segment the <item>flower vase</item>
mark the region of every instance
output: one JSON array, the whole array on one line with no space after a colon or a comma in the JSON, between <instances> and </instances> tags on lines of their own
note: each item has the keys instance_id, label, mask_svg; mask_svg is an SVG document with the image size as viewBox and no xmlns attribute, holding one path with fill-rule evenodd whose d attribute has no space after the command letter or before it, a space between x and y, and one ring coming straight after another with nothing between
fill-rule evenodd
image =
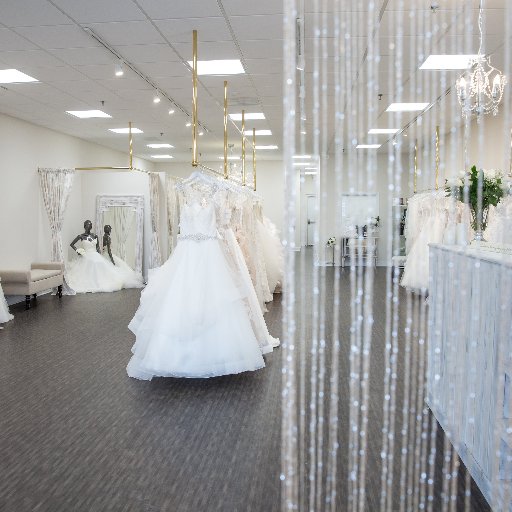
<instances>
[{"instance_id":1,"label":"flower vase","mask_svg":"<svg viewBox=\"0 0 512 512\"><path fill-rule=\"evenodd\" d=\"M481 223L478 222L478 213L475 209L471 208L471 226L474 231L474 235L473 240L477 242L485 242L484 236L483 234L486 229L487 225L487 221L489 210L489 206L482 206L481 213Z\"/></svg>"}]
</instances>

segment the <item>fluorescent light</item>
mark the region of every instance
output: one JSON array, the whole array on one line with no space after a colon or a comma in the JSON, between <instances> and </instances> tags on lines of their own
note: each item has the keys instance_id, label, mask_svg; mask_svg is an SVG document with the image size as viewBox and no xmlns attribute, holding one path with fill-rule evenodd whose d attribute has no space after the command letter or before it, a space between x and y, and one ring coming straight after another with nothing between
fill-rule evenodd
<instances>
[{"instance_id":1,"label":"fluorescent light","mask_svg":"<svg viewBox=\"0 0 512 512\"><path fill-rule=\"evenodd\" d=\"M307 171L303 174L308 175L317 175L317 171Z\"/></svg>"},{"instance_id":2,"label":"fluorescent light","mask_svg":"<svg viewBox=\"0 0 512 512\"><path fill-rule=\"evenodd\" d=\"M312 158L311 155L295 155L294 154L293 159L310 159Z\"/></svg>"},{"instance_id":3,"label":"fluorescent light","mask_svg":"<svg viewBox=\"0 0 512 512\"><path fill-rule=\"evenodd\" d=\"M240 157L238 156L227 156L227 160L240 160ZM218 158L223 160L224 158L223 156L219 156Z\"/></svg>"},{"instance_id":4,"label":"fluorescent light","mask_svg":"<svg viewBox=\"0 0 512 512\"><path fill-rule=\"evenodd\" d=\"M381 144L360 144L356 146L356 149L377 149L381 147Z\"/></svg>"},{"instance_id":5,"label":"fluorescent light","mask_svg":"<svg viewBox=\"0 0 512 512\"><path fill-rule=\"evenodd\" d=\"M278 146L276 145L257 145L254 147L258 150L269 150L278 149Z\"/></svg>"},{"instance_id":6,"label":"fluorescent light","mask_svg":"<svg viewBox=\"0 0 512 512\"><path fill-rule=\"evenodd\" d=\"M306 167L305 169L306 171L311 170L315 170L316 172L317 168L315 167Z\"/></svg>"},{"instance_id":7,"label":"fluorescent light","mask_svg":"<svg viewBox=\"0 0 512 512\"><path fill-rule=\"evenodd\" d=\"M239 74L246 73L239 59L233 60L213 60L197 61L197 69L198 75L228 75ZM188 63L192 68L193 62L188 60Z\"/></svg>"},{"instance_id":8,"label":"fluorescent light","mask_svg":"<svg viewBox=\"0 0 512 512\"><path fill-rule=\"evenodd\" d=\"M309 163L297 162L293 163L293 166L298 167L305 167L310 165Z\"/></svg>"},{"instance_id":9,"label":"fluorescent light","mask_svg":"<svg viewBox=\"0 0 512 512\"><path fill-rule=\"evenodd\" d=\"M110 118L112 117L108 114L100 110L85 110L81 111L65 111L69 114L79 118Z\"/></svg>"},{"instance_id":10,"label":"fluorescent light","mask_svg":"<svg viewBox=\"0 0 512 512\"><path fill-rule=\"evenodd\" d=\"M34 82L38 82L38 80L16 69L5 69L0 71L0 83L17 83Z\"/></svg>"},{"instance_id":11,"label":"fluorescent light","mask_svg":"<svg viewBox=\"0 0 512 512\"><path fill-rule=\"evenodd\" d=\"M244 115L244 119L247 120L262 120L266 119L264 113L245 113ZM242 114L240 113L236 113L232 114L229 114L229 117L234 121L241 121L242 119Z\"/></svg>"},{"instance_id":12,"label":"fluorescent light","mask_svg":"<svg viewBox=\"0 0 512 512\"><path fill-rule=\"evenodd\" d=\"M386 128L378 129L373 128L375 129L370 129L368 132L368 134L394 134L396 133L401 129L397 128L398 129L392 128Z\"/></svg>"},{"instance_id":13,"label":"fluorescent light","mask_svg":"<svg viewBox=\"0 0 512 512\"><path fill-rule=\"evenodd\" d=\"M151 155L151 158L160 159L170 159L175 158L172 156L167 154L165 155Z\"/></svg>"},{"instance_id":14,"label":"fluorescent light","mask_svg":"<svg viewBox=\"0 0 512 512\"><path fill-rule=\"evenodd\" d=\"M170 144L166 143L155 143L153 144L147 144L147 147L154 149L169 148L174 148L174 146Z\"/></svg>"},{"instance_id":15,"label":"fluorescent light","mask_svg":"<svg viewBox=\"0 0 512 512\"><path fill-rule=\"evenodd\" d=\"M393 103L388 107L386 111L391 112L400 112L400 111L404 112L421 111L425 109L430 103L417 103L411 102L409 103Z\"/></svg>"},{"instance_id":16,"label":"fluorescent light","mask_svg":"<svg viewBox=\"0 0 512 512\"><path fill-rule=\"evenodd\" d=\"M110 129L108 130L118 134L127 134L130 132L129 128L116 128L112 129ZM138 134L143 133L143 131L137 128L132 128L131 131L132 134Z\"/></svg>"},{"instance_id":17,"label":"fluorescent light","mask_svg":"<svg viewBox=\"0 0 512 512\"><path fill-rule=\"evenodd\" d=\"M271 130L261 129L259 130L255 130L255 135L258 136L268 136L272 135L272 134ZM246 130L245 135L248 136L252 136L252 130Z\"/></svg>"},{"instance_id":18,"label":"fluorescent light","mask_svg":"<svg viewBox=\"0 0 512 512\"><path fill-rule=\"evenodd\" d=\"M459 55L430 55L420 67L420 69L449 70L468 69L470 66L470 62L478 56L476 55L467 55L461 54Z\"/></svg>"}]
</instances>

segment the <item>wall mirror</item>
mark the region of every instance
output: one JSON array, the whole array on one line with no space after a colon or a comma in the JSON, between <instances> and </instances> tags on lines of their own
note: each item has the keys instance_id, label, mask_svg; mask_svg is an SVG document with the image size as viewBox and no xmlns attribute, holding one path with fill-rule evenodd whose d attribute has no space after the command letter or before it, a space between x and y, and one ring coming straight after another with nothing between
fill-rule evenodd
<instances>
[{"instance_id":1,"label":"wall mirror","mask_svg":"<svg viewBox=\"0 0 512 512\"><path fill-rule=\"evenodd\" d=\"M100 246L103 238L103 229L106 224L112 226L111 237L111 248L113 253L123 260L134 270L138 273L142 273L143 241L144 195L96 195L96 219L97 233L100 239Z\"/></svg>"}]
</instances>

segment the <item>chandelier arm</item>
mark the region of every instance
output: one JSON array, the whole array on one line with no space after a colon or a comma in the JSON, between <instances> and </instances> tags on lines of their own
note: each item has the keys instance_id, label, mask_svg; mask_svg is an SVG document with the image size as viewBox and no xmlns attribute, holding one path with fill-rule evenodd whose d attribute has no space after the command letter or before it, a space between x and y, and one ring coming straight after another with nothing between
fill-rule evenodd
<instances>
[{"instance_id":1,"label":"chandelier arm","mask_svg":"<svg viewBox=\"0 0 512 512\"><path fill-rule=\"evenodd\" d=\"M480 0L479 5L479 16L478 23L480 36L480 40L479 43L480 43L478 52L479 58L482 54L483 40L483 0Z\"/></svg>"}]
</instances>

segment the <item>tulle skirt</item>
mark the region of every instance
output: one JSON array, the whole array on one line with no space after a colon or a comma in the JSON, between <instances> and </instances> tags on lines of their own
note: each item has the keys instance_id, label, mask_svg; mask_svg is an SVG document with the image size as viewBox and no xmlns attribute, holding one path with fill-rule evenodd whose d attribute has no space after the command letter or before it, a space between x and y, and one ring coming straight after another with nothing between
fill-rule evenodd
<instances>
[{"instance_id":1,"label":"tulle skirt","mask_svg":"<svg viewBox=\"0 0 512 512\"><path fill-rule=\"evenodd\" d=\"M283 250L276 227L265 217L263 222L257 221L257 227L259 231L262 244L263 253L270 292L273 293L281 289L284 269L284 259Z\"/></svg>"},{"instance_id":2,"label":"tulle skirt","mask_svg":"<svg viewBox=\"0 0 512 512\"><path fill-rule=\"evenodd\" d=\"M115 292L122 289L124 284L122 278L116 270L114 265L110 262L106 261L98 252L89 250L69 263L66 270L65 277L66 283L77 293Z\"/></svg>"},{"instance_id":3,"label":"tulle skirt","mask_svg":"<svg viewBox=\"0 0 512 512\"><path fill-rule=\"evenodd\" d=\"M253 330L244 301L244 293L235 283L224 254L218 240L209 240L198 242L191 240L181 240L169 259L160 267L150 272L148 285L142 292L139 307L128 327L136 336L136 341L132 348L133 355L127 367L127 372L130 377L148 380L156 376L202 378L256 370L265 366L261 351Z\"/></svg>"},{"instance_id":4,"label":"tulle skirt","mask_svg":"<svg viewBox=\"0 0 512 512\"><path fill-rule=\"evenodd\" d=\"M123 288L141 288L144 286L144 282L142 274L138 273L131 268L126 262L119 257L113 253L113 257L115 265L114 267L116 271L121 279L123 283ZM103 253L103 257L105 258L107 262L111 264L110 258L107 253Z\"/></svg>"},{"instance_id":5,"label":"tulle skirt","mask_svg":"<svg viewBox=\"0 0 512 512\"><path fill-rule=\"evenodd\" d=\"M0 323L4 323L14 318L12 314L9 313L9 309L1 286L0 284Z\"/></svg>"}]
</instances>

